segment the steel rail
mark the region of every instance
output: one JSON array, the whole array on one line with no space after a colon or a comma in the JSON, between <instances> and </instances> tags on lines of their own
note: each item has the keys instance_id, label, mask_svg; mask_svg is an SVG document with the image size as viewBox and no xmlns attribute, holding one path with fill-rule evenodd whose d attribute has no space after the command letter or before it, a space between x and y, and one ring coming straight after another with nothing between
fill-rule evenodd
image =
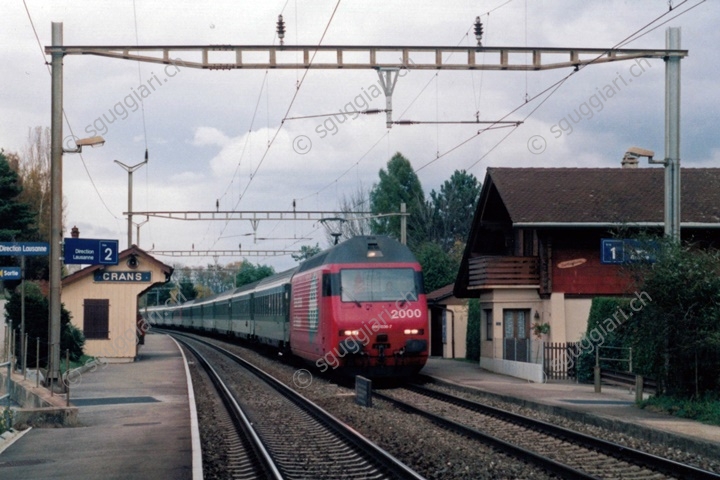
<instances>
[{"instance_id":1,"label":"steel rail","mask_svg":"<svg viewBox=\"0 0 720 480\"><path fill-rule=\"evenodd\" d=\"M373 396L391 403L400 409L421 416L442 427L454 432L482 442L513 457L529 461L547 471L558 475L562 478L584 480L599 480L599 478L586 473L536 453L475 429L440 416L414 406L381 393L374 391Z\"/></svg>"},{"instance_id":2,"label":"steel rail","mask_svg":"<svg viewBox=\"0 0 720 480\"><path fill-rule=\"evenodd\" d=\"M706 480L720 480L720 474L704 470L622 445L528 417L433 390L417 385L407 385L408 389L417 393L450 403L484 414L499 418L533 430L580 444L588 448L599 451L607 455L666 474L687 479Z\"/></svg>"},{"instance_id":3,"label":"steel rail","mask_svg":"<svg viewBox=\"0 0 720 480\"><path fill-rule=\"evenodd\" d=\"M377 467L387 473L390 478L401 480L425 480L423 477L386 451L370 441L358 432L322 408L283 383L265 371L224 348L207 341L181 333L173 332L172 336L183 336L188 337L213 349L232 360L268 384L280 394L289 400L343 440L358 450L368 462L372 462Z\"/></svg>"},{"instance_id":4,"label":"steel rail","mask_svg":"<svg viewBox=\"0 0 720 480\"><path fill-rule=\"evenodd\" d=\"M250 445L257 461L256 465L260 467L258 473L263 473L265 478L279 480L284 479L273 459L247 417L233 396L231 392L215 370L199 351L185 340L176 337L176 340L181 343L196 357L216 388L237 429L243 433L245 438Z\"/></svg>"}]
</instances>

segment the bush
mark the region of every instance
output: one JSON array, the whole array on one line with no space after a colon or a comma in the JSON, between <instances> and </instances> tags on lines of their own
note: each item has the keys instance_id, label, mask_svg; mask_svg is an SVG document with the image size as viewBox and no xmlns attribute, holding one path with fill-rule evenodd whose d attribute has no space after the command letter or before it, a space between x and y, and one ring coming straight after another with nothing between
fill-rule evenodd
<instances>
[{"instance_id":1,"label":"bush","mask_svg":"<svg viewBox=\"0 0 720 480\"><path fill-rule=\"evenodd\" d=\"M597 347L624 347L623 338L619 331L626 318L630 300L625 298L603 297L595 297L592 302L589 314L587 331L580 343L580 347L575 350L575 360L577 364L578 382L593 383L596 353ZM608 358L627 358L627 351L613 348L601 350L601 357ZM601 368L625 371L628 363L615 361L601 361Z\"/></svg>"},{"instance_id":2,"label":"bush","mask_svg":"<svg viewBox=\"0 0 720 480\"><path fill-rule=\"evenodd\" d=\"M28 368L36 368L35 362L36 356L36 338L40 338L40 365L46 365L48 355L48 329L49 307L48 300L42 293L38 285L31 282L25 282L25 332L28 336L27 362ZM78 358L82 355L85 340L83 334L70 323L71 316L67 310L61 307L61 329L60 348L63 356L66 349L70 349L71 358ZM5 307L5 314L6 322L12 320L13 324L13 332L17 333L18 340L15 352L19 359L21 352L20 330L21 314L21 299L20 288L15 289Z\"/></svg>"},{"instance_id":3,"label":"bush","mask_svg":"<svg viewBox=\"0 0 720 480\"><path fill-rule=\"evenodd\" d=\"M635 265L635 276L638 280L638 290L652 300L626 324L625 333L632 342L634 357L638 355L640 366L645 370L637 372L656 378L661 393L680 398L702 398L707 394L720 391L720 310L717 305L720 298L720 254L717 250L703 249L657 241L662 248L657 249L656 262Z\"/></svg>"},{"instance_id":4,"label":"bush","mask_svg":"<svg viewBox=\"0 0 720 480\"><path fill-rule=\"evenodd\" d=\"M84 354L84 350L85 338L83 332L77 328L71 323L66 323L61 330L61 357L63 357L65 351L69 349L69 355L70 361L77 362Z\"/></svg>"},{"instance_id":5,"label":"bush","mask_svg":"<svg viewBox=\"0 0 720 480\"><path fill-rule=\"evenodd\" d=\"M470 299L468 303L468 317L466 339L466 358L470 360L479 361L480 357L481 331L481 313L480 304L478 299Z\"/></svg>"},{"instance_id":6,"label":"bush","mask_svg":"<svg viewBox=\"0 0 720 480\"><path fill-rule=\"evenodd\" d=\"M707 395L699 399L690 399L667 396L652 397L640 403L640 407L651 410L664 412L678 417L690 419L714 425L720 425L720 398L717 393Z\"/></svg>"},{"instance_id":7,"label":"bush","mask_svg":"<svg viewBox=\"0 0 720 480\"><path fill-rule=\"evenodd\" d=\"M0 435L9 430L13 427L13 421L14 413L9 406L0 410Z\"/></svg>"}]
</instances>

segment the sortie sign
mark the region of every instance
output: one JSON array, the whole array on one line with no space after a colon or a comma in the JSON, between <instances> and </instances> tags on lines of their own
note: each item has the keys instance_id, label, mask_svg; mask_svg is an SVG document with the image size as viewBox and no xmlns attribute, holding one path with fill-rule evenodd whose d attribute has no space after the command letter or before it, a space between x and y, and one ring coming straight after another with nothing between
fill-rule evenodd
<instances>
[{"instance_id":1,"label":"sortie sign","mask_svg":"<svg viewBox=\"0 0 720 480\"><path fill-rule=\"evenodd\" d=\"M21 267L0 267L0 280L21 280Z\"/></svg>"}]
</instances>

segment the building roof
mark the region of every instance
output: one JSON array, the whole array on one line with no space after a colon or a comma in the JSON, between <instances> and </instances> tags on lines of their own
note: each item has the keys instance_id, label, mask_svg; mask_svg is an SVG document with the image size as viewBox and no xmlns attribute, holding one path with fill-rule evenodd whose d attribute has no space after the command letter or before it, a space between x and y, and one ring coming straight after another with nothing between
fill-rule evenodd
<instances>
[{"instance_id":1,"label":"building roof","mask_svg":"<svg viewBox=\"0 0 720 480\"><path fill-rule=\"evenodd\" d=\"M130 246L132 247L118 253L118 264L122 263L132 255L142 258L152 264L156 265L165 273L166 281L170 279L174 269L153 257L146 252L135 245ZM90 265L67 276L62 279L62 285L66 286L76 282L92 274L97 270L106 268L109 265ZM159 282L154 282L153 285L157 283Z\"/></svg>"},{"instance_id":2,"label":"building roof","mask_svg":"<svg viewBox=\"0 0 720 480\"><path fill-rule=\"evenodd\" d=\"M472 296L468 288L469 264L471 258L484 255L499 255L509 230L522 228L578 230L597 229L608 231L622 227L635 228L661 228L664 224L664 209L665 176L664 167L654 168L488 168L455 284L454 293L457 298ZM720 168L683 168L681 172L681 227L695 232L703 230L717 232L720 227Z\"/></svg>"},{"instance_id":3,"label":"building roof","mask_svg":"<svg viewBox=\"0 0 720 480\"><path fill-rule=\"evenodd\" d=\"M513 224L517 226L551 224L593 223L604 224L627 224L662 223L664 219L664 168L488 168L484 188L494 186L507 210ZM681 224L720 224L720 168L686 168L681 170Z\"/></svg>"},{"instance_id":4,"label":"building roof","mask_svg":"<svg viewBox=\"0 0 720 480\"><path fill-rule=\"evenodd\" d=\"M453 296L454 282L445 286L435 290L426 294L426 299L428 303L433 303L441 301Z\"/></svg>"}]
</instances>

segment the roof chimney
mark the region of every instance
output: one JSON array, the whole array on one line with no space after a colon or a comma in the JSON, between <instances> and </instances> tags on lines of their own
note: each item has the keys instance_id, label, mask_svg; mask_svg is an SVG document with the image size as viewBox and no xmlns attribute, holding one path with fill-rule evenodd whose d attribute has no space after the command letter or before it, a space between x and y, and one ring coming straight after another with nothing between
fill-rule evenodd
<instances>
[{"instance_id":1,"label":"roof chimney","mask_svg":"<svg viewBox=\"0 0 720 480\"><path fill-rule=\"evenodd\" d=\"M79 230L75 225L71 230L71 237L76 239L79 238Z\"/></svg>"},{"instance_id":2,"label":"roof chimney","mask_svg":"<svg viewBox=\"0 0 720 480\"><path fill-rule=\"evenodd\" d=\"M633 168L638 168L639 164L639 160L638 157L628 152L624 154L624 156L621 163L623 169L628 168L628 169Z\"/></svg>"}]
</instances>

